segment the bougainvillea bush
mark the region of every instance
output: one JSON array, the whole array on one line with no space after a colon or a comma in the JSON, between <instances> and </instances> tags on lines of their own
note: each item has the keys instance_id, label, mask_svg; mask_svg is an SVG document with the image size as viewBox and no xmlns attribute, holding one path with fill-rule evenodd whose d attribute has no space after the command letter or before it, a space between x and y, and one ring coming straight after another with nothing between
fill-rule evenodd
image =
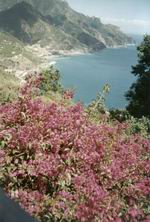
<instances>
[{"instance_id":1,"label":"bougainvillea bush","mask_svg":"<svg viewBox=\"0 0 150 222\"><path fill-rule=\"evenodd\" d=\"M150 221L149 214L149 207L150 181L149 177L150 169L149 153L150 149L150 141L137 134L128 136L126 132L128 125L119 123L112 125L105 123L98 124L90 122L81 104L77 104L70 106L64 106L65 101L69 96L63 98L61 103L45 103L39 98L31 95L33 86L34 92L38 93L38 88L41 80L39 77L36 81L28 82L25 87L21 90L21 94L17 101L0 106L0 182L2 186L11 198L17 200L24 209L36 218L43 222L53 221L103 222L130 222L142 221L146 222Z\"/></svg>"}]
</instances>

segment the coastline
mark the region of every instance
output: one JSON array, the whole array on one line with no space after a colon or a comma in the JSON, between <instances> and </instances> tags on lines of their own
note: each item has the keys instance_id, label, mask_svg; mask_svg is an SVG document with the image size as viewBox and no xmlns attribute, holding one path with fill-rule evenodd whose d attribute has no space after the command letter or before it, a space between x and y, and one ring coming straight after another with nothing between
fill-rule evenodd
<instances>
[{"instance_id":1,"label":"coastline","mask_svg":"<svg viewBox=\"0 0 150 222\"><path fill-rule=\"evenodd\" d=\"M24 82L25 77L29 74L32 73L34 74L35 73L41 72L42 70L47 69L51 66L54 66L56 63L58 59L63 58L70 56L75 56L82 55L91 54L95 53L88 50L85 49L85 50L76 49L72 50L59 50L57 51L51 50L47 47L42 48L40 45L36 44L37 45L27 46L26 45L26 49L32 51L33 55L38 58L38 64L32 64L28 61L26 65L21 67L13 66L15 67L8 67L5 71L9 73L14 73L21 83ZM125 48L126 48L130 46L136 46L136 44L126 44L124 45L118 45L110 47L106 47L106 49L112 48L110 49Z\"/></svg>"},{"instance_id":2,"label":"coastline","mask_svg":"<svg viewBox=\"0 0 150 222\"><path fill-rule=\"evenodd\" d=\"M107 49L112 48L110 49L114 48L113 49L123 48L127 48L131 46L135 46L136 48L137 44L133 43L129 44L120 45L110 46L106 47L106 49L109 48Z\"/></svg>"},{"instance_id":3,"label":"coastline","mask_svg":"<svg viewBox=\"0 0 150 222\"><path fill-rule=\"evenodd\" d=\"M20 83L21 84L25 82L25 79L28 74L32 74L42 72L42 70L48 69L50 66L54 66L56 64L56 60L63 57L74 56L79 55L83 55L87 53L79 50L73 50L69 51L63 50L57 51L57 53L53 54L53 51L49 51L48 49L39 47L40 46L27 46L26 49L30 49L28 50L32 51L33 55L37 58L38 62L36 65L36 63L34 64L29 61L22 63L23 59L23 57L24 56L20 55L16 57L12 57L11 61L13 61L13 65L9 66L3 70L6 70L4 71L10 74L14 74L18 79Z\"/></svg>"}]
</instances>

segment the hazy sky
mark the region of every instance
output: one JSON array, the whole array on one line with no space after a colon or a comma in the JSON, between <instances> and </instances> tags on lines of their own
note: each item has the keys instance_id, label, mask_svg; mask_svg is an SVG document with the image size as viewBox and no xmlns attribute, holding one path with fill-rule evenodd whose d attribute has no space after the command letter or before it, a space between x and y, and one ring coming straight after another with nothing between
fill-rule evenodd
<instances>
[{"instance_id":1,"label":"hazy sky","mask_svg":"<svg viewBox=\"0 0 150 222\"><path fill-rule=\"evenodd\" d=\"M150 0L67 0L71 7L74 9L87 15L100 17L103 23L111 23L120 26L122 30L128 33L143 34L148 33L146 34L150 33Z\"/></svg>"}]
</instances>

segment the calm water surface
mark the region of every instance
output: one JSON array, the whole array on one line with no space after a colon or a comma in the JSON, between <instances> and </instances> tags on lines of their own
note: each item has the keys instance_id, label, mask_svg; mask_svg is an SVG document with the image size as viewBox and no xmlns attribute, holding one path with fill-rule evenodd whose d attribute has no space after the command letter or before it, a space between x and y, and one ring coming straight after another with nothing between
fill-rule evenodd
<instances>
[{"instance_id":1,"label":"calm water surface","mask_svg":"<svg viewBox=\"0 0 150 222\"><path fill-rule=\"evenodd\" d=\"M97 54L77 55L79 56L64 57L57 59L56 67L61 71L62 81L65 87L71 87L75 88L75 101L81 101L87 104L91 102L91 100L95 98L97 93L101 90L103 86L107 83L111 85L111 90L107 98L106 103L109 108L123 108L128 104L124 96L125 93L129 88L135 79L135 78L131 73L131 66L136 64L137 60L137 54L136 47L130 47L126 48L106 49Z\"/></svg>"}]
</instances>

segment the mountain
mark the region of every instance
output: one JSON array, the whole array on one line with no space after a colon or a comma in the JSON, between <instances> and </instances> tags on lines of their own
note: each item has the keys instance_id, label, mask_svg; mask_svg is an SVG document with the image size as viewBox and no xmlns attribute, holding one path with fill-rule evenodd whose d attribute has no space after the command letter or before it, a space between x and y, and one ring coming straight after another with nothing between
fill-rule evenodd
<instances>
[{"instance_id":1,"label":"mountain","mask_svg":"<svg viewBox=\"0 0 150 222\"><path fill-rule=\"evenodd\" d=\"M39 42L43 46L47 46L51 49L59 50L60 49L64 50L77 49L75 48L81 49L88 48L92 50L98 49L99 50L105 47L103 43L99 41L94 37L86 33L82 33L79 39L72 35L56 25L56 19L54 18L51 19L50 16L44 16L31 5L25 2L22 2L15 5L11 8L1 12L0 15L0 30L7 32L13 35L17 38L25 43L32 44Z\"/></svg>"},{"instance_id":2,"label":"mountain","mask_svg":"<svg viewBox=\"0 0 150 222\"><path fill-rule=\"evenodd\" d=\"M76 49L84 51L98 51L108 46L114 46L127 44L132 42L132 38L129 37L120 31L120 30L117 26L109 25L105 25L101 22L99 18L86 16L71 9L66 1L58 0L1 0L0 5L0 30L9 33L17 38L27 44L34 44L38 43L42 46L47 46L51 49L60 50L72 50Z\"/></svg>"},{"instance_id":3,"label":"mountain","mask_svg":"<svg viewBox=\"0 0 150 222\"><path fill-rule=\"evenodd\" d=\"M67 47L65 44L66 39L71 42L71 44L75 46L80 44L75 40L73 42L73 38L72 38L66 34L64 32L53 25L49 24L48 19L46 18L29 4L24 2L22 2L15 5L11 8L0 13L0 30L4 32L6 32L14 36L20 40L21 41L27 44L34 44L38 42L43 46L50 45L53 50L54 46L57 49Z\"/></svg>"},{"instance_id":4,"label":"mountain","mask_svg":"<svg viewBox=\"0 0 150 222\"><path fill-rule=\"evenodd\" d=\"M35 37L31 35L30 28L31 27L33 27L36 22L41 19L42 16L38 15L36 11L31 8L33 7L23 1L21 4L18 4L13 7L12 8L5 11L2 11L0 14L0 29L3 31L8 32L20 40L21 40L24 42L34 43L34 39Z\"/></svg>"}]
</instances>

